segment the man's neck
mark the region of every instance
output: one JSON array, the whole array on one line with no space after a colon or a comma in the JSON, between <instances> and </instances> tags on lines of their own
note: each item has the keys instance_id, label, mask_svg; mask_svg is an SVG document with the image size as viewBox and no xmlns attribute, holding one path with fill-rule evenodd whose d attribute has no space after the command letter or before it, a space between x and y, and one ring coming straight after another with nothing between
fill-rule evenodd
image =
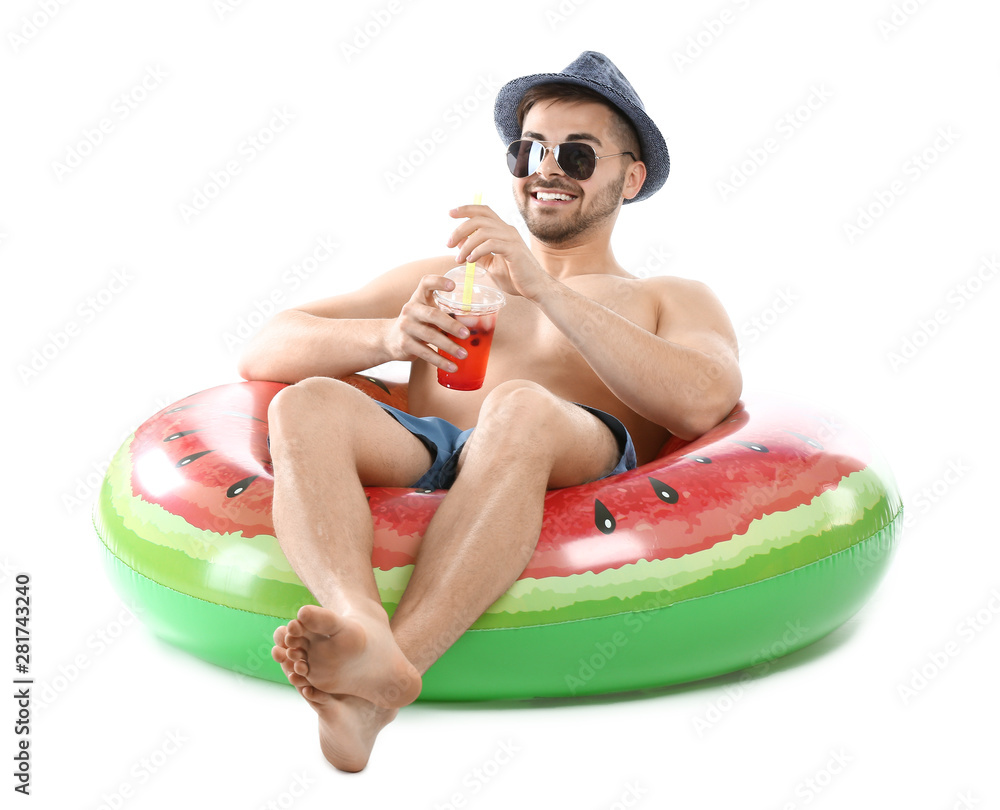
<instances>
[{"instance_id":1,"label":"man's neck","mask_svg":"<svg viewBox=\"0 0 1000 810\"><path fill-rule=\"evenodd\" d=\"M564 280L576 276L591 274L616 274L624 272L614 257L609 238L604 234L567 245L555 245L543 242L531 235L530 248L532 253L546 272L556 280Z\"/></svg>"}]
</instances>

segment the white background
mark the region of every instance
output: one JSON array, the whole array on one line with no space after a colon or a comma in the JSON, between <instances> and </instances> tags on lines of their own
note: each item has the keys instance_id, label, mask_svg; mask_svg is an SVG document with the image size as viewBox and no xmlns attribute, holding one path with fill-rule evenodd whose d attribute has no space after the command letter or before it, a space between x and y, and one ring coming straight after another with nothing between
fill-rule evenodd
<instances>
[{"instance_id":1,"label":"white background","mask_svg":"<svg viewBox=\"0 0 1000 810\"><path fill-rule=\"evenodd\" d=\"M3 540L3 611L13 616L13 573L28 570L33 581L33 796L42 807L446 807L460 797L467 807L996 807L996 657L1000 603L996 521L995 419L997 281L983 261L999 255L997 5L989 2L690 2L682 4L582 1L303 3L50 3L15 0L0 12L0 264L3 268L6 524ZM784 391L833 409L871 435L895 471L909 514L900 550L876 597L840 631L746 683L737 675L623 699L410 707L381 735L367 771L352 777L329 769L317 748L314 716L291 689L216 669L162 644L124 610L103 572L90 512L101 467L133 428L169 401L236 378L237 342L273 294L283 307L346 290L405 260L443 253L453 223L446 212L482 189L501 216L515 218L491 106L497 87L516 76L561 69L586 48L607 53L631 80L667 137L674 168L661 193L622 212L613 245L625 268L702 279L719 294L741 335L745 391ZM182 210L233 159L241 170L204 210L186 218ZM315 250L321 237L339 247L296 287L285 274ZM275 109L292 118L261 152L245 141L271 122ZM772 149L731 194L719 188L772 138ZM11 769L13 701L3 711L5 775ZM929 673L926 686L904 696L915 667ZM85 138L105 117L111 128L91 150ZM142 99L130 110L118 98L134 91ZM11 649L1 655L3 675L14 670ZM441 129L427 157L414 151Z\"/></svg>"}]
</instances>

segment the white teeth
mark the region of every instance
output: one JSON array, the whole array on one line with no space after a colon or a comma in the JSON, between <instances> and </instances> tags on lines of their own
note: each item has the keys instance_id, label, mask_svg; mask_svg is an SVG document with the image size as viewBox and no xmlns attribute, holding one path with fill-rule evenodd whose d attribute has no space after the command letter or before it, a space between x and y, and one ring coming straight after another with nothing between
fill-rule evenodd
<instances>
[{"instance_id":1,"label":"white teeth","mask_svg":"<svg viewBox=\"0 0 1000 810\"><path fill-rule=\"evenodd\" d=\"M575 198L569 195L558 193L553 193L538 191L536 194L537 199L546 201L553 200L561 200L568 201Z\"/></svg>"}]
</instances>

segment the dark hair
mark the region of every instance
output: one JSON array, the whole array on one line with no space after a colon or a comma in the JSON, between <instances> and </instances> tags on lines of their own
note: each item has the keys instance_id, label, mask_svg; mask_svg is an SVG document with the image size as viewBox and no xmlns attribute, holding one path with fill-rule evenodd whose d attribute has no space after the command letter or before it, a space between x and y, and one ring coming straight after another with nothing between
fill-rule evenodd
<instances>
[{"instance_id":1,"label":"dark hair","mask_svg":"<svg viewBox=\"0 0 1000 810\"><path fill-rule=\"evenodd\" d=\"M587 87L579 85L556 82L534 85L526 91L519 102L516 111L518 125L523 128L523 122L529 110L539 101L565 101L570 103L593 102L598 103L610 109L613 113L613 135L620 144L623 151L631 151L638 160L642 160L640 140L634 126L623 113L603 96Z\"/></svg>"}]
</instances>

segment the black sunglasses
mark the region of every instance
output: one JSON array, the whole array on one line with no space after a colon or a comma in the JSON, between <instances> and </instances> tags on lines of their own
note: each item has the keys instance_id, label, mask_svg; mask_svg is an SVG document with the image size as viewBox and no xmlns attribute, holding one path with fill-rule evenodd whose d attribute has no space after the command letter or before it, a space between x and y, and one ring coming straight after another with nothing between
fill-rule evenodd
<instances>
[{"instance_id":1,"label":"black sunglasses","mask_svg":"<svg viewBox=\"0 0 1000 810\"><path fill-rule=\"evenodd\" d=\"M507 149L507 163L510 171L515 177L524 178L536 173L544 160L547 152L551 151L558 166L572 179L582 181L589 179L594 173L598 159L628 155L636 160L635 155L629 151L610 155L598 156L591 145L581 142L568 142L547 146L540 141L522 139L512 142Z\"/></svg>"}]
</instances>

